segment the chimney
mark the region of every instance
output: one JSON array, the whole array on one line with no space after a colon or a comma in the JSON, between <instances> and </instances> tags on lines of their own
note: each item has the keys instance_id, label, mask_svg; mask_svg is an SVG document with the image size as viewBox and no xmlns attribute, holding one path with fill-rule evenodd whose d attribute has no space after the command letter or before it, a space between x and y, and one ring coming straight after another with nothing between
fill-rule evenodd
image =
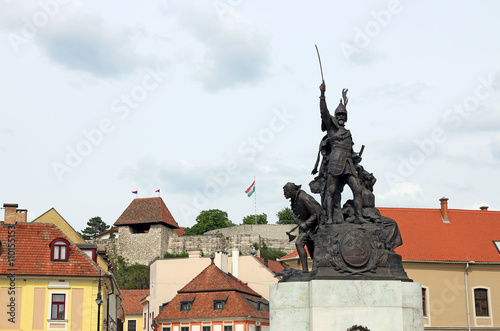
<instances>
[{"instance_id":1,"label":"chimney","mask_svg":"<svg viewBox=\"0 0 500 331\"><path fill-rule=\"evenodd\" d=\"M448 223L449 223L448 212L448 198L443 197L440 199L441 205L441 215L443 222Z\"/></svg>"},{"instance_id":2,"label":"chimney","mask_svg":"<svg viewBox=\"0 0 500 331\"><path fill-rule=\"evenodd\" d=\"M233 248L232 251L232 274L237 278L239 278L239 251L237 248Z\"/></svg>"},{"instance_id":3,"label":"chimney","mask_svg":"<svg viewBox=\"0 0 500 331\"><path fill-rule=\"evenodd\" d=\"M25 209L18 209L18 204L12 204L4 203L3 208L4 206L5 212L5 216L4 220L5 224L25 223L27 222L27 210Z\"/></svg>"},{"instance_id":4,"label":"chimney","mask_svg":"<svg viewBox=\"0 0 500 331\"><path fill-rule=\"evenodd\" d=\"M268 258L264 258L264 264L266 267L270 267L269 266L268 260L269 262Z\"/></svg>"},{"instance_id":5,"label":"chimney","mask_svg":"<svg viewBox=\"0 0 500 331\"><path fill-rule=\"evenodd\" d=\"M482 211L487 211L489 207L487 206L481 206L480 209Z\"/></svg>"},{"instance_id":6,"label":"chimney","mask_svg":"<svg viewBox=\"0 0 500 331\"><path fill-rule=\"evenodd\" d=\"M226 252L222 251L216 251L215 256L215 265L222 271L226 273L228 272L228 255Z\"/></svg>"}]
</instances>

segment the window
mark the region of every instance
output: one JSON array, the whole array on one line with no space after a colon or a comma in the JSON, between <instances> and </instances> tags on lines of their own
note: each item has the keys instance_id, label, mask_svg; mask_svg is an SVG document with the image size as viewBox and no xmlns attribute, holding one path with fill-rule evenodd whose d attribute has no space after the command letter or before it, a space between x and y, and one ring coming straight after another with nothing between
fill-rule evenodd
<instances>
[{"instance_id":1,"label":"window","mask_svg":"<svg viewBox=\"0 0 500 331\"><path fill-rule=\"evenodd\" d=\"M164 327L163 326L162 331L171 331L171 328L169 327Z\"/></svg>"},{"instance_id":2,"label":"window","mask_svg":"<svg viewBox=\"0 0 500 331\"><path fill-rule=\"evenodd\" d=\"M185 326L187 327L181 327L181 331L189 331L189 326Z\"/></svg>"},{"instance_id":3,"label":"window","mask_svg":"<svg viewBox=\"0 0 500 331\"><path fill-rule=\"evenodd\" d=\"M225 301L219 300L214 300L214 310L223 310L225 306Z\"/></svg>"},{"instance_id":4,"label":"window","mask_svg":"<svg viewBox=\"0 0 500 331\"><path fill-rule=\"evenodd\" d=\"M426 288L422 288L422 302L423 316L427 316L427 290Z\"/></svg>"},{"instance_id":5,"label":"window","mask_svg":"<svg viewBox=\"0 0 500 331\"><path fill-rule=\"evenodd\" d=\"M147 324L147 317L146 313L143 313L143 329L145 329Z\"/></svg>"},{"instance_id":6,"label":"window","mask_svg":"<svg viewBox=\"0 0 500 331\"><path fill-rule=\"evenodd\" d=\"M261 331L261 326L259 325L256 326L256 331Z\"/></svg>"},{"instance_id":7,"label":"window","mask_svg":"<svg viewBox=\"0 0 500 331\"><path fill-rule=\"evenodd\" d=\"M68 260L69 252L69 243L67 240L63 239L56 239L50 244L51 250L51 260L56 261L66 261Z\"/></svg>"},{"instance_id":8,"label":"window","mask_svg":"<svg viewBox=\"0 0 500 331\"><path fill-rule=\"evenodd\" d=\"M65 301L66 295L64 294L52 294L51 313L51 319L54 320L64 320L65 318Z\"/></svg>"},{"instance_id":9,"label":"window","mask_svg":"<svg viewBox=\"0 0 500 331\"><path fill-rule=\"evenodd\" d=\"M203 326L202 329L202 331L211 331L211 326Z\"/></svg>"},{"instance_id":10,"label":"window","mask_svg":"<svg viewBox=\"0 0 500 331\"><path fill-rule=\"evenodd\" d=\"M488 289L478 288L474 290L474 294L476 317L485 316L489 316L488 301Z\"/></svg>"},{"instance_id":11,"label":"window","mask_svg":"<svg viewBox=\"0 0 500 331\"><path fill-rule=\"evenodd\" d=\"M185 302L181 302L180 309L182 311L190 311L192 304L192 302L190 301L183 301Z\"/></svg>"},{"instance_id":12,"label":"window","mask_svg":"<svg viewBox=\"0 0 500 331\"><path fill-rule=\"evenodd\" d=\"M233 329L232 325L228 325L224 326L224 331L232 331Z\"/></svg>"},{"instance_id":13,"label":"window","mask_svg":"<svg viewBox=\"0 0 500 331\"><path fill-rule=\"evenodd\" d=\"M127 327L127 331L137 331L137 320L128 320Z\"/></svg>"}]
</instances>

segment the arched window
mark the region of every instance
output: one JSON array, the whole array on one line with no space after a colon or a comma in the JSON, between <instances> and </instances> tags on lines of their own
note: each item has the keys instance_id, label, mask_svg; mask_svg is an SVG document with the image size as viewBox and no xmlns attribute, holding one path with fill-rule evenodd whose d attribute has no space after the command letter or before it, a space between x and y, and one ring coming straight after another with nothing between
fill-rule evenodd
<instances>
[{"instance_id":1,"label":"arched window","mask_svg":"<svg viewBox=\"0 0 500 331\"><path fill-rule=\"evenodd\" d=\"M56 261L67 261L69 257L69 243L67 240L60 238L53 240L50 245L51 249L51 260Z\"/></svg>"},{"instance_id":2,"label":"arched window","mask_svg":"<svg viewBox=\"0 0 500 331\"><path fill-rule=\"evenodd\" d=\"M474 289L474 296L475 306L476 316L480 316L484 317L485 316L489 316L488 299L488 290L484 288L478 288Z\"/></svg>"}]
</instances>

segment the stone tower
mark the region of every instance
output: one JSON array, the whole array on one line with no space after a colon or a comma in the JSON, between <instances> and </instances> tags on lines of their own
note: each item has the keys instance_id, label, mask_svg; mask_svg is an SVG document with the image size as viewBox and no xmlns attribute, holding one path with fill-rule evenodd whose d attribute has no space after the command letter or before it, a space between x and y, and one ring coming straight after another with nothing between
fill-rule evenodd
<instances>
[{"instance_id":1,"label":"stone tower","mask_svg":"<svg viewBox=\"0 0 500 331\"><path fill-rule=\"evenodd\" d=\"M172 237L178 237L175 231L179 226L168 209L161 197L155 197L153 198L140 198L134 199L114 224L118 228L118 254L126 258L128 264L132 264L137 263L147 265L157 257L162 257L167 250L169 239Z\"/></svg>"}]
</instances>

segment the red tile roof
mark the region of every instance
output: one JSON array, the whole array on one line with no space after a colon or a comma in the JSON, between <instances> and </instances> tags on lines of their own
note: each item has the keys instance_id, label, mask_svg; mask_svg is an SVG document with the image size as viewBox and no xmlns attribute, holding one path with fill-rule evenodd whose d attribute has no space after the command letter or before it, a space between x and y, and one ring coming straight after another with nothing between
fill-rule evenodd
<instances>
[{"instance_id":1,"label":"red tile roof","mask_svg":"<svg viewBox=\"0 0 500 331\"><path fill-rule=\"evenodd\" d=\"M182 289L178 291L178 293L158 315L156 320L168 320L198 318L246 317L260 318L269 319L269 312L265 309L258 310L251 301L255 303L259 302L268 305L267 300L230 274L222 272L219 268L214 265L210 265L204 270ZM213 304L215 300L222 300L223 297L228 297L223 310L214 310ZM188 311L180 311L181 302L192 301L192 308Z\"/></svg>"},{"instance_id":2,"label":"red tile roof","mask_svg":"<svg viewBox=\"0 0 500 331\"><path fill-rule=\"evenodd\" d=\"M378 208L382 215L396 220L403 240L403 245L394 250L403 257L403 261L440 261L463 262L467 261L500 263L500 254L492 241L500 241L500 212L496 211L466 210L448 209L449 224L442 221L440 209L392 208ZM281 258L281 260L298 257L296 251Z\"/></svg>"},{"instance_id":3,"label":"red tile roof","mask_svg":"<svg viewBox=\"0 0 500 331\"><path fill-rule=\"evenodd\" d=\"M0 274L7 274L13 271L18 275L46 275L69 276L99 276L100 271L105 274L92 260L64 235L62 231L53 224L39 223L17 223L14 228L0 221L0 240L3 250L0 254ZM59 238L66 239L69 243L69 254L68 261L52 261L50 244L53 240ZM10 238L14 238L15 248L15 256L14 269L9 265L7 243ZM9 233L15 230L15 237L9 237Z\"/></svg>"},{"instance_id":4,"label":"red tile roof","mask_svg":"<svg viewBox=\"0 0 500 331\"><path fill-rule=\"evenodd\" d=\"M185 232L186 227L181 227L178 229L174 229L174 232L179 236L183 236Z\"/></svg>"},{"instance_id":5,"label":"red tile roof","mask_svg":"<svg viewBox=\"0 0 500 331\"><path fill-rule=\"evenodd\" d=\"M500 262L500 254L492 241L500 241L500 212L496 211L464 210L448 209L449 224L442 221L440 209L389 208L378 208L382 214L397 221L404 244L394 250L407 261L464 261L473 260L477 262Z\"/></svg>"},{"instance_id":6,"label":"red tile roof","mask_svg":"<svg viewBox=\"0 0 500 331\"><path fill-rule=\"evenodd\" d=\"M280 273L283 271L283 266L277 261L272 260L268 260L268 263L267 268L272 272L275 274ZM255 257L255 259L259 261L262 265L266 266L264 258L259 257Z\"/></svg>"},{"instance_id":7,"label":"red tile roof","mask_svg":"<svg viewBox=\"0 0 500 331\"><path fill-rule=\"evenodd\" d=\"M162 197L157 197L153 198L142 198L134 199L114 224L118 226L123 225L140 224L163 223L173 229L178 229L179 227L169 210L161 198Z\"/></svg>"},{"instance_id":8,"label":"red tile roof","mask_svg":"<svg viewBox=\"0 0 500 331\"><path fill-rule=\"evenodd\" d=\"M125 312L125 314L137 314L142 315L142 305L139 303L142 299L149 295L149 289L142 289L140 290L120 290L122 300L122 304Z\"/></svg>"},{"instance_id":9,"label":"red tile roof","mask_svg":"<svg viewBox=\"0 0 500 331\"><path fill-rule=\"evenodd\" d=\"M216 265L210 265L190 282L180 290L177 293L190 293L206 291L229 291L233 290L259 297L260 295L231 274L222 272Z\"/></svg>"}]
</instances>

